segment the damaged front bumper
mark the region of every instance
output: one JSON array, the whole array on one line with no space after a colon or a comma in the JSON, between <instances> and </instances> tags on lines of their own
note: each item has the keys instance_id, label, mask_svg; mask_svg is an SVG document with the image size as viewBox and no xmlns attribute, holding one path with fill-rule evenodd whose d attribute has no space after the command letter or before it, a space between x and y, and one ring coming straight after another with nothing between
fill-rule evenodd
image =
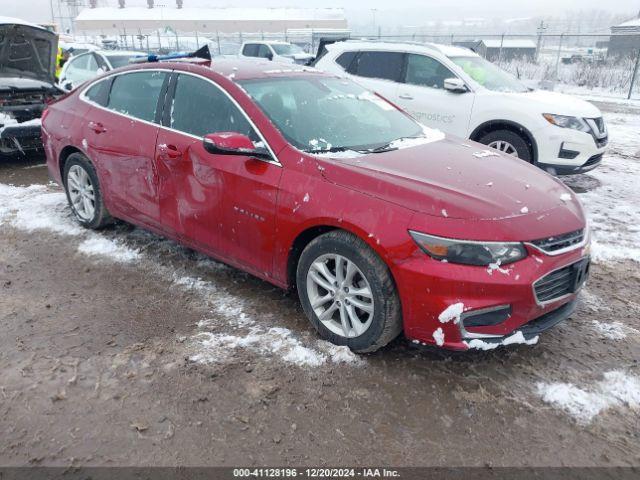
<instances>
[{"instance_id":1,"label":"damaged front bumper","mask_svg":"<svg viewBox=\"0 0 640 480\"><path fill-rule=\"evenodd\" d=\"M43 146L41 136L41 124L39 119L30 121L19 124L11 124L4 127L0 128L0 154L7 155L24 154L38 152L43 150Z\"/></svg>"}]
</instances>

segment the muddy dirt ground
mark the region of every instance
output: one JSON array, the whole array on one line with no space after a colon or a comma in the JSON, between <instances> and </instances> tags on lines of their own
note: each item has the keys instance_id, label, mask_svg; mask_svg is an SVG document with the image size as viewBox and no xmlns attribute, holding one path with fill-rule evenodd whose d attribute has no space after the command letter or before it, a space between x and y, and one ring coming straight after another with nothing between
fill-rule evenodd
<instances>
[{"instance_id":1,"label":"muddy dirt ground","mask_svg":"<svg viewBox=\"0 0 640 480\"><path fill-rule=\"evenodd\" d=\"M375 354L357 357L319 342L295 297L250 276L123 223L97 234L53 228L46 220L72 222L55 185L26 190L24 186L48 184L46 168L36 159L0 164L0 184L16 186L15 195L23 195L25 210L16 204L0 226L0 465L216 465L575 466L640 465L640 412L635 395L640 371L640 270L635 260L597 261L575 315L543 335L537 345L459 354L416 349L401 338ZM543 393L552 384L562 385L578 404L551 402ZM627 396L611 397L606 391L611 371L623 376ZM589 174L570 182L582 194L603 185ZM108 255L87 247L101 243L118 246ZM47 208L30 208L34 198Z\"/></svg>"}]
</instances>

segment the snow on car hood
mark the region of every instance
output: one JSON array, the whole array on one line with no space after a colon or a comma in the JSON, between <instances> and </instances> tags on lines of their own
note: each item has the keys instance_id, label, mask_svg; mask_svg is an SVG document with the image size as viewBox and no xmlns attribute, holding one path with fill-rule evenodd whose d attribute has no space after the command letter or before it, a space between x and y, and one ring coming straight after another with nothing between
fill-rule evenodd
<instances>
[{"instance_id":1,"label":"snow on car hood","mask_svg":"<svg viewBox=\"0 0 640 480\"><path fill-rule=\"evenodd\" d=\"M508 95L516 98L517 100L526 102L527 109L531 109L536 108L541 113L547 113L588 118L596 118L602 116L600 110L592 104L584 100L568 95L560 93L542 90L534 90L527 92L521 92L505 93L502 95Z\"/></svg>"},{"instance_id":2,"label":"snow on car hood","mask_svg":"<svg viewBox=\"0 0 640 480\"><path fill-rule=\"evenodd\" d=\"M0 77L15 77L35 79L51 84L55 83L55 77L57 46L57 35L47 30L34 25L19 23L4 23L0 22L0 39L2 39L2 48L0 48Z\"/></svg>"},{"instance_id":3,"label":"snow on car hood","mask_svg":"<svg viewBox=\"0 0 640 480\"><path fill-rule=\"evenodd\" d=\"M322 164L321 173L330 182L394 203L424 214L453 219L484 220L510 218L528 215L539 215L559 207L572 209L577 217L582 217L581 206L570 190L554 177L523 161L488 148L484 145L469 141L464 142L447 137L443 140L408 148L350 158L322 158L317 160Z\"/></svg>"}]
</instances>

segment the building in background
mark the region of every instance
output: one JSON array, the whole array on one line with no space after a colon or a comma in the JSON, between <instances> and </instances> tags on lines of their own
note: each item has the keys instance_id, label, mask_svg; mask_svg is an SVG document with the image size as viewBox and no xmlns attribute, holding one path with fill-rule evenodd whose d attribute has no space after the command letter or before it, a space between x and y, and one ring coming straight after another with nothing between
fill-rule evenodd
<instances>
[{"instance_id":1,"label":"building in background","mask_svg":"<svg viewBox=\"0 0 640 480\"><path fill-rule=\"evenodd\" d=\"M508 61L518 59L525 59L531 61L535 60L537 47L535 41L531 39L518 39L498 38L496 39L490 39L454 41L454 45L460 46L468 48L491 61L496 61L500 59L504 61Z\"/></svg>"},{"instance_id":2,"label":"building in background","mask_svg":"<svg viewBox=\"0 0 640 480\"><path fill-rule=\"evenodd\" d=\"M347 29L347 23L343 9L335 8L302 9L296 8L187 8L154 6L153 8L130 7L120 8L84 8L75 19L75 32L86 34L115 35L146 34L163 29L179 32L200 32L206 34L221 34L238 32L269 33L283 33L290 29Z\"/></svg>"},{"instance_id":3,"label":"building in background","mask_svg":"<svg viewBox=\"0 0 640 480\"><path fill-rule=\"evenodd\" d=\"M611 26L611 34L608 47L607 56L609 57L636 56L640 46L640 14L638 17L615 26Z\"/></svg>"}]
</instances>

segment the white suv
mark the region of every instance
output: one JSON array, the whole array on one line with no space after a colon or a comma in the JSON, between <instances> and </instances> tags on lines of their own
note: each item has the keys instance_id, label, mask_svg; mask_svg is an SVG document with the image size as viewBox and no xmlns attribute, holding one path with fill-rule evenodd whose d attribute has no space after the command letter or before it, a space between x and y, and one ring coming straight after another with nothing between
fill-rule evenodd
<instances>
[{"instance_id":1,"label":"white suv","mask_svg":"<svg viewBox=\"0 0 640 480\"><path fill-rule=\"evenodd\" d=\"M400 106L424 124L457 136L472 139L535 164L553 174L559 175L581 173L595 168L601 161L608 139L606 127L599 109L588 102L566 95L528 88L516 78L468 49L444 45L395 43L364 41L344 41L328 45L315 64L316 68L330 72L345 74Z\"/></svg>"},{"instance_id":2,"label":"white suv","mask_svg":"<svg viewBox=\"0 0 640 480\"><path fill-rule=\"evenodd\" d=\"M240 49L240 55L244 56L262 58L284 62L291 62L304 65L308 63L314 59L313 55L306 53L303 49L296 45L287 42L279 41L254 41L243 43Z\"/></svg>"}]
</instances>

